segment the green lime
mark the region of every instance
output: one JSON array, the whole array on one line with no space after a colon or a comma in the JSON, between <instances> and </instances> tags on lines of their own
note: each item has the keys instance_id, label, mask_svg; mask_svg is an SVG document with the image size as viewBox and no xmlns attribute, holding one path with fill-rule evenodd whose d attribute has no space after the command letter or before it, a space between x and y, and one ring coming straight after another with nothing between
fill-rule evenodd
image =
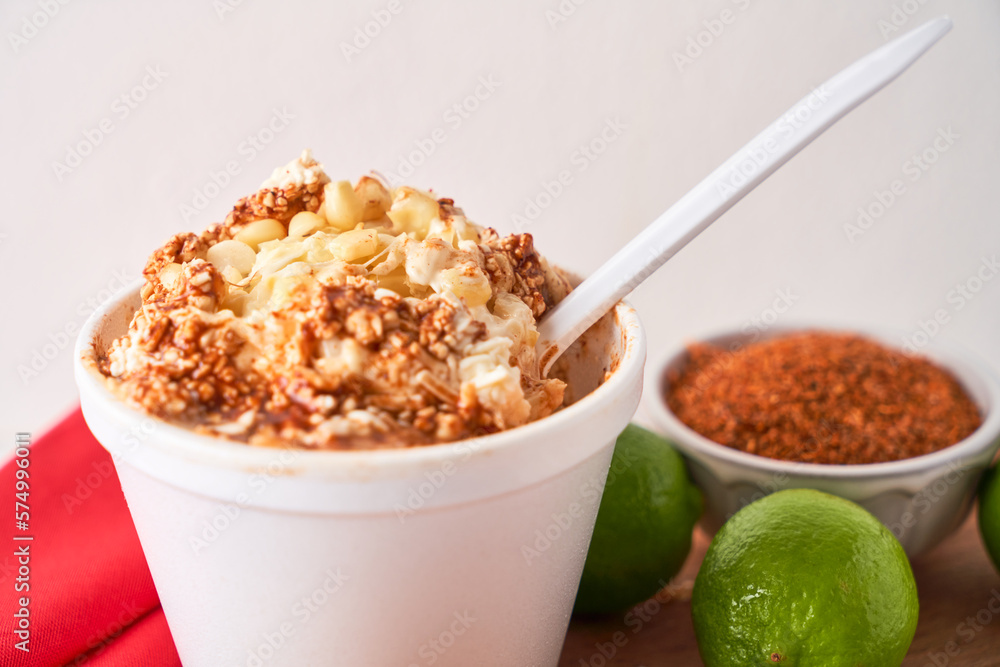
<instances>
[{"instance_id":1,"label":"green lime","mask_svg":"<svg viewBox=\"0 0 1000 667\"><path fill-rule=\"evenodd\" d=\"M982 483L979 500L979 524L983 541L996 567L1000 572L1000 465L987 472Z\"/></svg>"},{"instance_id":2,"label":"green lime","mask_svg":"<svg viewBox=\"0 0 1000 667\"><path fill-rule=\"evenodd\" d=\"M574 608L574 612L591 614L620 611L648 598L662 588L679 570L689 553L693 528L702 511L701 493L690 481L681 456L665 439L636 425L629 425L618 438Z\"/></svg>"},{"instance_id":3,"label":"green lime","mask_svg":"<svg viewBox=\"0 0 1000 667\"><path fill-rule=\"evenodd\" d=\"M714 537L695 582L692 599L692 614L700 653L707 666L755 667L780 664L784 667L888 667L901 665L915 632L919 608L915 581L905 552L889 530L864 509L849 501L813 490L795 489L771 494L736 513Z\"/></svg>"}]
</instances>

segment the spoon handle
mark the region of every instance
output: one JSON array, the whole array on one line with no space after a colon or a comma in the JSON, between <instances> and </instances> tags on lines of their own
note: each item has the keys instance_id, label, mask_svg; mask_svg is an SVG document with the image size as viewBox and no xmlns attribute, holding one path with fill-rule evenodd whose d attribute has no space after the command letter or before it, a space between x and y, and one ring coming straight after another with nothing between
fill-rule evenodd
<instances>
[{"instance_id":1,"label":"spoon handle","mask_svg":"<svg viewBox=\"0 0 1000 667\"><path fill-rule=\"evenodd\" d=\"M554 360L587 329L678 251L798 152L837 121L897 77L951 29L952 21L943 15L932 20L863 57L818 87L793 106L667 210L575 289L543 319L539 326L538 350L544 377Z\"/></svg>"}]
</instances>

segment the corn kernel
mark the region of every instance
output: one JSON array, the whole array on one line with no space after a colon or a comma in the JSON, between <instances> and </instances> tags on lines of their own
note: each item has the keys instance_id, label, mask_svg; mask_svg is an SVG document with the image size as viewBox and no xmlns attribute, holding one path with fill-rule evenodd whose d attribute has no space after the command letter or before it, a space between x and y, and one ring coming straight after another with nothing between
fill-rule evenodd
<instances>
[{"instance_id":1,"label":"corn kernel","mask_svg":"<svg viewBox=\"0 0 1000 667\"><path fill-rule=\"evenodd\" d=\"M354 192L357 198L362 203L361 221L366 222L380 220L392 204L389 192L379 180L368 176L363 176L354 187Z\"/></svg>"},{"instance_id":2,"label":"corn kernel","mask_svg":"<svg viewBox=\"0 0 1000 667\"><path fill-rule=\"evenodd\" d=\"M483 271L468 264L442 270L438 280L442 290L450 290L453 294L461 299L470 307L474 307L486 304L492 297L492 290L489 280Z\"/></svg>"},{"instance_id":3,"label":"corn kernel","mask_svg":"<svg viewBox=\"0 0 1000 667\"><path fill-rule=\"evenodd\" d=\"M229 282L237 282L250 272L256 259L256 255L253 249L244 242L237 240L223 240L207 249L206 259L225 275L227 268L233 268L241 275L234 281Z\"/></svg>"},{"instance_id":4,"label":"corn kernel","mask_svg":"<svg viewBox=\"0 0 1000 667\"><path fill-rule=\"evenodd\" d=\"M393 224L393 233L397 234L405 232L412 233L419 241L426 237L432 220L438 217L440 207L438 202L423 192L405 186L397 189L392 205L387 214Z\"/></svg>"},{"instance_id":5,"label":"corn kernel","mask_svg":"<svg viewBox=\"0 0 1000 667\"><path fill-rule=\"evenodd\" d=\"M306 289L306 285L309 281L308 277L297 275L285 276L275 277L271 286L271 292L268 299L268 306L279 308L287 304L294 303L302 300L296 296L299 291Z\"/></svg>"},{"instance_id":6,"label":"corn kernel","mask_svg":"<svg viewBox=\"0 0 1000 667\"><path fill-rule=\"evenodd\" d=\"M219 309L226 309L232 311L235 315L240 316L244 315L247 306L250 300L249 295L244 291L236 289L229 292L221 301L219 305Z\"/></svg>"},{"instance_id":7,"label":"corn kernel","mask_svg":"<svg viewBox=\"0 0 1000 667\"><path fill-rule=\"evenodd\" d=\"M401 268L385 274L373 274L371 275L376 281L379 288L391 290L402 297L408 297L412 295L405 271Z\"/></svg>"},{"instance_id":8,"label":"corn kernel","mask_svg":"<svg viewBox=\"0 0 1000 667\"><path fill-rule=\"evenodd\" d=\"M221 271L222 277L229 283L235 285L243 280L243 274L233 266L227 266Z\"/></svg>"},{"instance_id":9,"label":"corn kernel","mask_svg":"<svg viewBox=\"0 0 1000 667\"><path fill-rule=\"evenodd\" d=\"M334 238L330 245L331 252L340 260L348 262L374 255L378 248L379 240L377 231L368 229L355 229L341 234Z\"/></svg>"},{"instance_id":10,"label":"corn kernel","mask_svg":"<svg viewBox=\"0 0 1000 667\"><path fill-rule=\"evenodd\" d=\"M264 219L254 221L248 224L235 235L234 239L246 244L256 252L259 248L260 244L271 240L284 239L287 235L287 230L279 221L272 219Z\"/></svg>"},{"instance_id":11,"label":"corn kernel","mask_svg":"<svg viewBox=\"0 0 1000 667\"><path fill-rule=\"evenodd\" d=\"M329 225L341 231L353 229L361 220L363 205L356 195L349 181L330 182L324 186L324 202L321 210Z\"/></svg>"},{"instance_id":12,"label":"corn kernel","mask_svg":"<svg viewBox=\"0 0 1000 667\"><path fill-rule=\"evenodd\" d=\"M327 225L326 219L315 213L303 211L296 214L289 223L287 235L305 237L321 229Z\"/></svg>"},{"instance_id":13,"label":"corn kernel","mask_svg":"<svg viewBox=\"0 0 1000 667\"><path fill-rule=\"evenodd\" d=\"M182 266L177 263L170 263L163 267L159 273L158 277L162 285L168 290L172 290L176 285L182 273Z\"/></svg>"}]
</instances>

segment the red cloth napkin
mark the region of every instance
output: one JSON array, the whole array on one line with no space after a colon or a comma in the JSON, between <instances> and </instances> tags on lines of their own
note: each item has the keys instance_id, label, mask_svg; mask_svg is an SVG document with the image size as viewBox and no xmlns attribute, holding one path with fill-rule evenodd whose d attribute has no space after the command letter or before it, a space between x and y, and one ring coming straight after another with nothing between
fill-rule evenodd
<instances>
[{"instance_id":1,"label":"red cloth napkin","mask_svg":"<svg viewBox=\"0 0 1000 667\"><path fill-rule=\"evenodd\" d=\"M172 667L180 664L109 454L94 440L78 408L43 436L33 437L27 458L28 505L27 530L18 525L22 489L17 489L18 456L0 469L0 504L6 506L0 545L0 665L7 667L54 667L65 666L112 667ZM27 597L28 630L26 646L18 633L23 597ZM25 560L28 571L26 578L20 561ZM24 583L31 588L19 592Z\"/></svg>"}]
</instances>

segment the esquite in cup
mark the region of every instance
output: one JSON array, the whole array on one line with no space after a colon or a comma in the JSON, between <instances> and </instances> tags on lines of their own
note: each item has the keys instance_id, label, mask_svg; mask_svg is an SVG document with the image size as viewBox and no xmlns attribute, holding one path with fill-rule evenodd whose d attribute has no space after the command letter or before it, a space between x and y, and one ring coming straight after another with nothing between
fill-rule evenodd
<instances>
[{"instance_id":1,"label":"esquite in cup","mask_svg":"<svg viewBox=\"0 0 1000 667\"><path fill-rule=\"evenodd\" d=\"M545 419L506 432L450 444L377 451L316 451L263 449L201 435L135 411L113 395L95 366L95 353L124 332L140 301L137 286L97 310L83 328L77 344L75 371L87 424L112 457L177 649L185 667L301 665L557 665L616 438L634 413L641 391L645 344L637 315L622 303L569 351L569 381L574 403Z\"/></svg>"}]
</instances>

